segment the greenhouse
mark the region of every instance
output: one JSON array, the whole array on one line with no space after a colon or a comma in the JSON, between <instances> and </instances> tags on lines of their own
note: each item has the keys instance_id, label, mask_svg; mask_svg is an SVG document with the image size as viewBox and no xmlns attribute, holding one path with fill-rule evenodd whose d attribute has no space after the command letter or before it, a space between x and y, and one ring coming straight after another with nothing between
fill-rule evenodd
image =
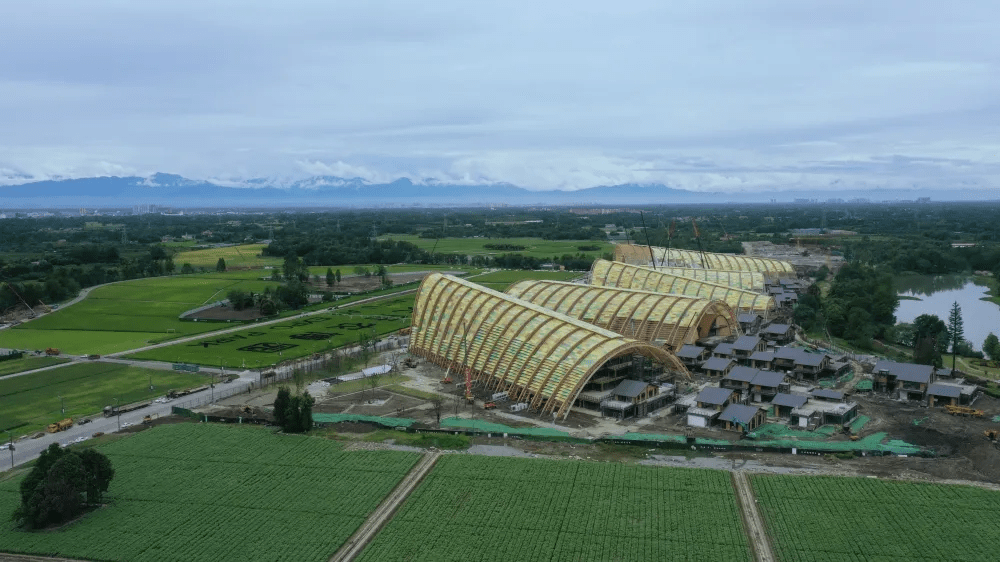
<instances>
[{"instance_id":1,"label":"greenhouse","mask_svg":"<svg viewBox=\"0 0 1000 562\"><path fill-rule=\"evenodd\" d=\"M679 350L684 344L692 344L706 336L728 336L738 334L738 323L731 308L723 301L614 287L602 287L554 281L526 280L513 284L506 293L555 311L613 331L629 337L663 346L672 352Z\"/></svg>"},{"instance_id":2,"label":"greenhouse","mask_svg":"<svg viewBox=\"0 0 1000 562\"><path fill-rule=\"evenodd\" d=\"M511 401L528 403L529 407L565 418L579 393L594 374L612 359L640 356L649 362L686 375L686 370L676 357L660 347L633 339L453 276L431 273L421 283L415 298L409 350L440 366L460 371L470 367L473 379L493 392L508 391Z\"/></svg>"},{"instance_id":3,"label":"greenhouse","mask_svg":"<svg viewBox=\"0 0 1000 562\"><path fill-rule=\"evenodd\" d=\"M773 297L724 285L706 282L661 272L650 268L603 260L596 260L591 271L590 281L592 285L603 287L615 287L669 294L683 295L713 300L721 300L736 312L752 312L760 314L766 321L776 309L776 302Z\"/></svg>"},{"instance_id":4,"label":"greenhouse","mask_svg":"<svg viewBox=\"0 0 1000 562\"><path fill-rule=\"evenodd\" d=\"M714 253L627 244L617 244L615 248L615 261L636 265L650 266L655 262L656 266L665 265L671 267L758 272L776 278L797 277L795 270L791 263L776 259L729 254Z\"/></svg>"}]
</instances>

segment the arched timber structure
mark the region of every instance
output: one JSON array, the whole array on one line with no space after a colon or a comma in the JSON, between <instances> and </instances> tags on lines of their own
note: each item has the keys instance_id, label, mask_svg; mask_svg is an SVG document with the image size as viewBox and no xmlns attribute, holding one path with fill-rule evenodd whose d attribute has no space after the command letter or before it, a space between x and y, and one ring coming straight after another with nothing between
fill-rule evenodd
<instances>
[{"instance_id":1,"label":"arched timber structure","mask_svg":"<svg viewBox=\"0 0 1000 562\"><path fill-rule=\"evenodd\" d=\"M627 244L617 244L615 248L615 261L629 264L646 266L653 265L654 257L657 267L661 264L673 267L759 272L774 278L796 277L795 268L788 262L774 259L730 254L714 253Z\"/></svg>"},{"instance_id":2,"label":"arched timber structure","mask_svg":"<svg viewBox=\"0 0 1000 562\"><path fill-rule=\"evenodd\" d=\"M650 268L603 260L595 260L590 276L591 284L597 286L616 287L661 293L684 295L724 301L736 312L754 312L768 319L777 306L774 298L770 296L722 285L687 278L660 272Z\"/></svg>"},{"instance_id":3,"label":"arched timber structure","mask_svg":"<svg viewBox=\"0 0 1000 562\"><path fill-rule=\"evenodd\" d=\"M686 374L686 370L677 358L660 347L638 341L456 277L432 272L421 284L415 298L409 351L443 367L460 369L470 368L475 379L494 389L508 391L512 401L526 402L543 413L552 412L565 418L584 386L598 369L611 359L625 355L642 355Z\"/></svg>"},{"instance_id":4,"label":"arched timber structure","mask_svg":"<svg viewBox=\"0 0 1000 562\"><path fill-rule=\"evenodd\" d=\"M602 287L554 281L526 280L514 283L506 290L508 294L629 337L663 346L675 353L685 344L694 344L698 339L710 335L730 336L739 334L739 324L732 309L722 301L612 287Z\"/></svg>"},{"instance_id":5,"label":"arched timber structure","mask_svg":"<svg viewBox=\"0 0 1000 562\"><path fill-rule=\"evenodd\" d=\"M665 267L657 265L655 271L702 281L719 284L750 291L765 293L768 279L767 275L757 272L730 270L703 269L697 268Z\"/></svg>"}]
</instances>

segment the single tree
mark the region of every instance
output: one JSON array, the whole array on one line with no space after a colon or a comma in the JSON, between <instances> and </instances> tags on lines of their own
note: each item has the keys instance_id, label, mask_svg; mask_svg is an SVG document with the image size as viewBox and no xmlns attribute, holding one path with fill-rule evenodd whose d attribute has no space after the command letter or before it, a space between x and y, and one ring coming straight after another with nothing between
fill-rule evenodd
<instances>
[{"instance_id":1,"label":"single tree","mask_svg":"<svg viewBox=\"0 0 1000 562\"><path fill-rule=\"evenodd\" d=\"M225 272L227 268L224 258L220 257L217 262L216 269L217 272Z\"/></svg>"},{"instance_id":2,"label":"single tree","mask_svg":"<svg viewBox=\"0 0 1000 562\"><path fill-rule=\"evenodd\" d=\"M84 499L91 504L100 502L103 494L108 488L115 472L109 459L97 451L89 450L79 453L63 449L54 442L49 448L43 451L31 472L20 482L21 503L11 518L30 528L35 528L63 522L78 515L85 506Z\"/></svg>"},{"instance_id":3,"label":"single tree","mask_svg":"<svg viewBox=\"0 0 1000 562\"><path fill-rule=\"evenodd\" d=\"M443 401L441 397L436 396L430 400L432 410L436 416L437 424L440 425L440 420L443 409Z\"/></svg>"},{"instance_id":4,"label":"single tree","mask_svg":"<svg viewBox=\"0 0 1000 562\"><path fill-rule=\"evenodd\" d=\"M326 285L329 287L334 285L336 278L331 268L328 268L326 274Z\"/></svg>"},{"instance_id":5,"label":"single tree","mask_svg":"<svg viewBox=\"0 0 1000 562\"><path fill-rule=\"evenodd\" d=\"M311 430L313 425L312 412L312 408L316 400L306 391L301 396L299 404L299 415L298 430L301 432L307 432Z\"/></svg>"},{"instance_id":6,"label":"single tree","mask_svg":"<svg viewBox=\"0 0 1000 562\"><path fill-rule=\"evenodd\" d=\"M953 372L955 369L956 359L959 347L963 345L964 341L964 329L960 304L955 300L949 314L948 323L948 335L953 357L952 368Z\"/></svg>"},{"instance_id":7,"label":"single tree","mask_svg":"<svg viewBox=\"0 0 1000 562\"><path fill-rule=\"evenodd\" d=\"M336 282L339 284L341 280L342 277L340 269L335 270L335 274Z\"/></svg>"},{"instance_id":8,"label":"single tree","mask_svg":"<svg viewBox=\"0 0 1000 562\"><path fill-rule=\"evenodd\" d=\"M183 274L193 274L195 271L193 266L189 263L185 263L182 265L181 272Z\"/></svg>"},{"instance_id":9,"label":"single tree","mask_svg":"<svg viewBox=\"0 0 1000 562\"><path fill-rule=\"evenodd\" d=\"M289 407L291 400L291 393L287 386L280 386L273 407L273 413L276 423L284 429L288 422L287 418Z\"/></svg>"},{"instance_id":10,"label":"single tree","mask_svg":"<svg viewBox=\"0 0 1000 562\"><path fill-rule=\"evenodd\" d=\"M982 348L985 355L991 360L1000 360L1000 340L994 333L990 332L984 341Z\"/></svg>"}]
</instances>

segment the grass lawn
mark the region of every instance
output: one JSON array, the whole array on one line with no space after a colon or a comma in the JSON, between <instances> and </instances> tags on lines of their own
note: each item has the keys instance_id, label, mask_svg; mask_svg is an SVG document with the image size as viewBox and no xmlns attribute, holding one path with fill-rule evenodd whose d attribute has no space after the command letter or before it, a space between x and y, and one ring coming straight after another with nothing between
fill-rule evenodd
<instances>
[{"instance_id":1,"label":"grass lawn","mask_svg":"<svg viewBox=\"0 0 1000 562\"><path fill-rule=\"evenodd\" d=\"M251 326L243 330L219 336L210 336L194 341L141 352L130 356L134 358L217 366L222 362L227 366L254 368L273 365L279 362L356 343L361 335L373 329L379 334L391 333L410 325L414 295L408 294L372 303L346 306L331 312L296 318L266 326L257 327Z\"/></svg>"},{"instance_id":2,"label":"grass lawn","mask_svg":"<svg viewBox=\"0 0 1000 562\"><path fill-rule=\"evenodd\" d=\"M545 271L523 270L502 270L478 275L469 279L470 281L481 284L511 284L518 281L527 279L538 280L547 280L566 281L586 274L585 272L575 271Z\"/></svg>"},{"instance_id":3,"label":"grass lawn","mask_svg":"<svg viewBox=\"0 0 1000 562\"><path fill-rule=\"evenodd\" d=\"M117 398L123 404L159 396L172 388L184 388L204 384L209 380L205 376L183 372L153 370L118 364L86 362L28 375L0 380L0 429L15 427L22 433L29 433L65 417L79 417L97 413ZM63 397L66 413L61 413L59 396ZM148 389L150 379L154 387L153 392Z\"/></svg>"},{"instance_id":4,"label":"grass lawn","mask_svg":"<svg viewBox=\"0 0 1000 562\"><path fill-rule=\"evenodd\" d=\"M279 266L283 263L283 259L279 257L266 257L261 255L261 251L267 245L263 244L249 244L243 245L186 251L179 252L173 256L173 260L178 270L187 262L193 267L214 270L220 257L224 259L227 267L250 268L261 268L265 266Z\"/></svg>"},{"instance_id":5,"label":"grass lawn","mask_svg":"<svg viewBox=\"0 0 1000 562\"><path fill-rule=\"evenodd\" d=\"M54 347L71 354L99 353L103 354L125 350L172 338L218 330L227 326L219 323L180 321L179 315L188 310L225 298L227 292L233 289L260 292L269 286L274 287L276 283L245 278L227 273L148 278L103 286L95 289L81 302L20 325L4 334L4 346L32 350Z\"/></svg>"},{"instance_id":6,"label":"grass lawn","mask_svg":"<svg viewBox=\"0 0 1000 562\"><path fill-rule=\"evenodd\" d=\"M70 359L53 357L21 357L23 358L0 362L0 376L36 369L52 365L64 363Z\"/></svg>"},{"instance_id":7,"label":"grass lawn","mask_svg":"<svg viewBox=\"0 0 1000 562\"><path fill-rule=\"evenodd\" d=\"M343 394L362 391L371 389L369 378L365 378L336 384L331 384L328 391L329 393ZM379 388L389 385L410 381L410 377L403 375L396 374L394 375L382 375L378 377L377 384ZM363 365L359 365L358 369L363 368Z\"/></svg>"},{"instance_id":8,"label":"grass lawn","mask_svg":"<svg viewBox=\"0 0 1000 562\"><path fill-rule=\"evenodd\" d=\"M613 251L613 245L605 241L585 240L546 240L539 238L443 238L439 240L423 238L415 235L389 235L381 238L392 240L410 242L427 251L434 249L435 253L473 255L484 255L519 254L541 258L550 258L567 254L576 255L580 253L596 258ZM487 244L525 246L525 250L494 250L483 247ZM599 246L599 251L584 251L579 249L580 246Z\"/></svg>"},{"instance_id":9,"label":"grass lawn","mask_svg":"<svg viewBox=\"0 0 1000 562\"><path fill-rule=\"evenodd\" d=\"M251 560L325 562L343 544L419 459L418 454L395 451L343 451L336 441L312 437L277 434L268 429L246 426L187 423L159 426L98 447L110 459L116 471L103 507L58 530L28 533L15 530L5 516L0 524L0 551L94 560L140 562L243 562ZM10 514L19 503L18 478L0 482L0 513Z\"/></svg>"}]
</instances>

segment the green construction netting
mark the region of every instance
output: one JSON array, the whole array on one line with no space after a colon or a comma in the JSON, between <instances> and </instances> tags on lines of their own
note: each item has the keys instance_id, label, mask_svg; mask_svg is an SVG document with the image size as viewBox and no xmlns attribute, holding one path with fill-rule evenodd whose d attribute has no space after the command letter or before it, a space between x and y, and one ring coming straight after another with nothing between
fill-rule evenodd
<instances>
[{"instance_id":1,"label":"green construction netting","mask_svg":"<svg viewBox=\"0 0 1000 562\"><path fill-rule=\"evenodd\" d=\"M809 439L826 438L832 435L836 432L836 427L831 425L822 426L813 431L799 429L781 424L771 423L761 425L754 431L746 435L751 439L800 438Z\"/></svg>"},{"instance_id":2,"label":"green construction netting","mask_svg":"<svg viewBox=\"0 0 1000 562\"><path fill-rule=\"evenodd\" d=\"M859 391L869 391L873 390L873 381L866 379L859 382L855 385L855 389Z\"/></svg>"},{"instance_id":3,"label":"green construction netting","mask_svg":"<svg viewBox=\"0 0 1000 562\"><path fill-rule=\"evenodd\" d=\"M916 454L920 452L920 447L898 440L891 440L884 444L882 442L888 434L880 432L855 441L839 441L835 442L815 441L789 440L757 441L756 445L763 446L806 449L810 450L836 452L857 451L876 451L893 454Z\"/></svg>"},{"instance_id":4,"label":"green construction netting","mask_svg":"<svg viewBox=\"0 0 1000 562\"><path fill-rule=\"evenodd\" d=\"M372 416L349 414L313 413L313 421L317 423L361 422L366 422L388 427L408 427L417 422L413 419Z\"/></svg>"},{"instance_id":5,"label":"green construction netting","mask_svg":"<svg viewBox=\"0 0 1000 562\"><path fill-rule=\"evenodd\" d=\"M851 431L854 433L859 433L865 424L866 424L870 421L870 417L863 415L859 415L850 425Z\"/></svg>"},{"instance_id":6,"label":"green construction netting","mask_svg":"<svg viewBox=\"0 0 1000 562\"><path fill-rule=\"evenodd\" d=\"M519 428L478 420L451 417L441 421L442 427L450 427L459 428L488 433L504 433L516 435L527 435L545 437L570 437L569 433L554 429L542 427L529 427Z\"/></svg>"},{"instance_id":7,"label":"green construction netting","mask_svg":"<svg viewBox=\"0 0 1000 562\"><path fill-rule=\"evenodd\" d=\"M663 442L686 443L686 437L679 435L657 434L635 433L630 432L621 436L615 437L615 439L636 441L658 441Z\"/></svg>"}]
</instances>

